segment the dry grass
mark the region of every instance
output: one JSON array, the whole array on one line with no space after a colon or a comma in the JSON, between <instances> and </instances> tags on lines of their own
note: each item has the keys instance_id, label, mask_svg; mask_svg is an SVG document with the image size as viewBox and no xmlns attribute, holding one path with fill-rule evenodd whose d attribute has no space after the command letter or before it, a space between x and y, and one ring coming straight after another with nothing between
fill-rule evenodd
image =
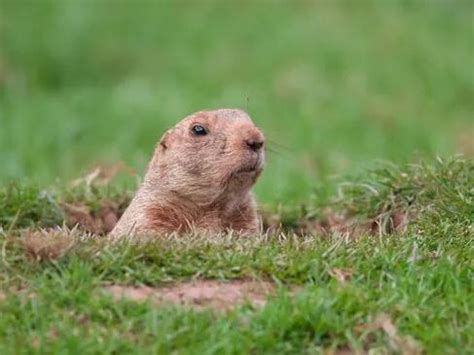
<instances>
[{"instance_id":1,"label":"dry grass","mask_svg":"<svg viewBox=\"0 0 474 355\"><path fill-rule=\"evenodd\" d=\"M357 327L359 331L364 332L377 330L381 330L387 335L389 342L390 347L392 352L399 353L406 355L416 355L423 354L423 348L411 337L407 335L403 336L399 334L399 331L388 314L382 313L375 316L371 322L361 325Z\"/></svg>"},{"instance_id":2,"label":"dry grass","mask_svg":"<svg viewBox=\"0 0 474 355\"><path fill-rule=\"evenodd\" d=\"M74 246L76 240L75 237L77 233L75 230L59 229L51 229L49 230L27 230L23 232L24 236L22 240L22 245L27 255L32 259L38 261L54 261L59 259L66 255L70 249Z\"/></svg>"}]
</instances>

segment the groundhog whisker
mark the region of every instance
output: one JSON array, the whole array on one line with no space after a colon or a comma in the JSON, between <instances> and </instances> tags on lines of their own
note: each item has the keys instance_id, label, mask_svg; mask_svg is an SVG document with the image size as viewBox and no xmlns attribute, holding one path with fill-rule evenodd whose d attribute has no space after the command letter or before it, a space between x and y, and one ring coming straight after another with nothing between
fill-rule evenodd
<instances>
[{"instance_id":1,"label":"groundhog whisker","mask_svg":"<svg viewBox=\"0 0 474 355\"><path fill-rule=\"evenodd\" d=\"M285 149L281 147L277 146L275 147L270 141L270 144L267 144L265 148L265 151L271 154L274 154L280 156L287 156L292 153L292 151L288 149Z\"/></svg>"},{"instance_id":2,"label":"groundhog whisker","mask_svg":"<svg viewBox=\"0 0 474 355\"><path fill-rule=\"evenodd\" d=\"M279 154L277 155L281 154L281 152L275 149L271 148L267 146L265 148L265 152L271 153L274 154Z\"/></svg>"},{"instance_id":3,"label":"groundhog whisker","mask_svg":"<svg viewBox=\"0 0 474 355\"><path fill-rule=\"evenodd\" d=\"M290 152L293 150L283 144L275 141L269 138L267 138L267 147L270 143L270 145L278 147L278 149L279 149L285 150Z\"/></svg>"}]
</instances>

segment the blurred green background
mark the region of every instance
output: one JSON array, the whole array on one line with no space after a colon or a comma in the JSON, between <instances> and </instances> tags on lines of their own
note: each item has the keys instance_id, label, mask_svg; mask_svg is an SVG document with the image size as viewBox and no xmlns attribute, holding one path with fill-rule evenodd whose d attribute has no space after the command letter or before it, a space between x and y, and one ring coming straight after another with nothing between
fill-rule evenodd
<instances>
[{"instance_id":1,"label":"blurred green background","mask_svg":"<svg viewBox=\"0 0 474 355\"><path fill-rule=\"evenodd\" d=\"M474 156L474 14L472 1L179 1L2 1L0 5L0 183L14 179L26 179L48 184L78 177L96 164L122 161L142 173L154 145L165 129L189 113L207 108L238 107L248 111L270 139L267 169L257 187L259 198L268 203L306 200L315 186L328 184L332 175L353 173L380 159L407 163L423 157L461 153Z\"/></svg>"}]
</instances>

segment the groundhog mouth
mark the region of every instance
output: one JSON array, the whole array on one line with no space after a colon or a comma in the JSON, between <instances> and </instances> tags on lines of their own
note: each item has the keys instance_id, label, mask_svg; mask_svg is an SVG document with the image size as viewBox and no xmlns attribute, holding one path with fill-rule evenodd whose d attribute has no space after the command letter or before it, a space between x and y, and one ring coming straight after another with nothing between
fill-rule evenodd
<instances>
[{"instance_id":1,"label":"groundhog mouth","mask_svg":"<svg viewBox=\"0 0 474 355\"><path fill-rule=\"evenodd\" d=\"M239 169L236 172L236 174L255 173L258 171L257 168L253 167L244 167Z\"/></svg>"},{"instance_id":2,"label":"groundhog mouth","mask_svg":"<svg viewBox=\"0 0 474 355\"><path fill-rule=\"evenodd\" d=\"M255 161L251 161L242 165L242 166L235 171L235 174L239 175L242 174L260 174L263 169L263 161L260 159L255 159Z\"/></svg>"}]
</instances>

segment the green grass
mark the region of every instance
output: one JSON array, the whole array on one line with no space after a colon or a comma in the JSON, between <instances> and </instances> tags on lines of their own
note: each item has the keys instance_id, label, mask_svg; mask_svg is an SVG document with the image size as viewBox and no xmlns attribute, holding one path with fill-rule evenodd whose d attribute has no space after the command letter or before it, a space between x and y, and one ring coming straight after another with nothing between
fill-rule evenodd
<instances>
[{"instance_id":1,"label":"green grass","mask_svg":"<svg viewBox=\"0 0 474 355\"><path fill-rule=\"evenodd\" d=\"M471 63L474 53L472 20L473 10L469 2L408 3L395 1L329 2L245 2L240 3L207 1L197 4L186 2L135 3L85 2L69 1L36 3L6 0L0 7L0 182L20 177L43 183L75 178L96 163L122 160L142 173L155 144L164 130L189 113L206 108L237 107L247 109L266 134L278 153L269 155L269 163L257 190L260 199L271 204L305 200L317 183L328 184L328 176L359 169L377 159L404 162L420 157L444 156L463 151L472 153L474 149L462 145L474 132L473 117L474 76Z\"/></svg>"},{"instance_id":2,"label":"green grass","mask_svg":"<svg viewBox=\"0 0 474 355\"><path fill-rule=\"evenodd\" d=\"M474 52L473 5L463 1L332 1L310 2L270 1L80 2L75 0L34 2L3 0L0 9L0 353L178 353L251 353L260 354L329 353L347 350L375 353L469 354L474 348L474 237ZM282 223L284 231L245 239L229 236L173 236L153 241L112 244L99 235L87 236L82 225L77 228L66 206L80 206L82 216L100 222L104 206L119 214L123 211L160 135L184 116L199 109L237 106L248 111L269 138L268 164L255 189L266 220ZM192 279L268 279L279 286L262 310L245 304L228 313L116 300L100 291L109 284L161 286ZM138 176L124 176L108 186L70 186L69 181L85 174L96 164L113 164L120 160L137 171ZM365 228L358 237L337 229L322 235L319 227L335 216ZM343 283L332 276L335 269L349 269L353 275ZM37 229L60 226L64 230L45 238L38 235ZM395 336L376 323L383 318L390 319L399 334ZM407 216L410 222L405 229L397 225L400 216Z\"/></svg>"},{"instance_id":3,"label":"green grass","mask_svg":"<svg viewBox=\"0 0 474 355\"><path fill-rule=\"evenodd\" d=\"M1 304L0 339L5 351L16 349L32 350L38 337L42 353L68 349L74 353L111 351L140 353L154 351L167 351L215 353L230 352L287 353L348 346L355 349L390 348L388 338L378 329L365 334L356 327L372 321L380 312L389 314L403 336L411 336L428 353L463 352L472 347L472 314L474 307L472 299L472 272L465 268L467 262L472 262L472 245L464 238L441 244L433 250L432 243L424 238L397 238L382 240L365 238L356 242L337 240L296 240L256 242L227 239L179 241L171 240L134 247L127 245L112 247L106 244L85 243L65 258L52 264L37 264L8 249L12 282L21 279L28 292L33 292L34 296L14 294ZM126 302L118 302L100 294L97 288L107 282L154 285L195 276L208 278L227 279L246 277L275 279L283 283L281 292L260 311L245 306L225 315ZM353 280L342 286L328 274L334 267L350 267L354 272ZM287 295L285 283L304 285L304 289L295 296ZM60 334L58 339L49 339L52 328ZM418 254L413 258L414 245Z\"/></svg>"},{"instance_id":4,"label":"green grass","mask_svg":"<svg viewBox=\"0 0 474 355\"><path fill-rule=\"evenodd\" d=\"M367 235L356 238L335 233L331 236L284 234L240 238L229 236L174 236L137 243L123 242L112 244L103 237L85 237L80 231L60 232L52 236L52 243L40 250L31 247L31 232L18 226L40 223L52 206L61 206L61 200L82 197L90 206L117 195L117 191L97 190L86 198L82 190L57 192L54 202L43 199L45 192L37 191L35 200L32 187L11 186L0 194L5 211L26 211L31 206L33 213L16 213L8 232L1 233L2 267L0 278L5 299L0 302L0 350L7 353L21 349L35 352L99 352L138 353L150 352L207 353L310 353L349 348L355 351L383 351L404 353L414 350L430 353L467 353L474 345L473 299L474 257L474 161L453 159L415 166L385 166L354 180L350 189L346 189L342 204L338 195L334 200L333 210L348 216L371 219L387 209L386 200L398 211L410 213L411 222L405 231L388 235ZM158 286L190 279L246 279L271 280L279 285L279 292L261 310L245 304L228 313L187 310L183 308L114 300L100 290L107 284ZM396 339L372 324L383 314L390 318L399 332ZM353 275L343 283L331 276L334 269L349 269ZM315 218L320 207L307 207L312 213L297 218ZM294 294L287 291L296 286L302 287ZM11 220L12 214L3 216L4 220Z\"/></svg>"}]
</instances>

